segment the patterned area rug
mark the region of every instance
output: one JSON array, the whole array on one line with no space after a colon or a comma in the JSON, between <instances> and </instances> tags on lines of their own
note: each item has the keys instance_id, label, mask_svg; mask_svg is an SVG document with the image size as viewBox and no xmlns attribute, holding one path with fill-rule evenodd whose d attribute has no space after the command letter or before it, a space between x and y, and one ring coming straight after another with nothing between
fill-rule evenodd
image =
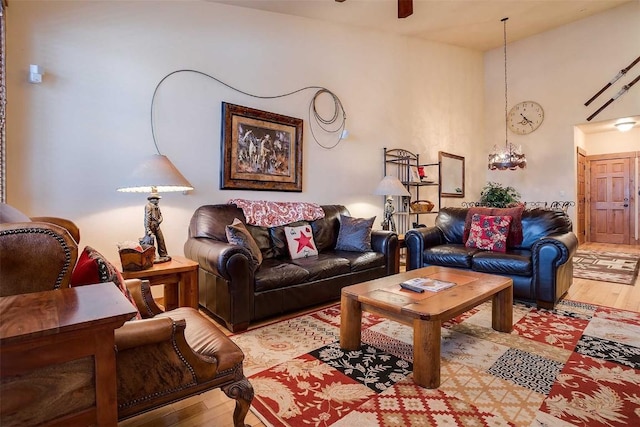
<instances>
[{"instance_id":1,"label":"patterned area rug","mask_svg":"<svg viewBox=\"0 0 640 427\"><path fill-rule=\"evenodd\" d=\"M634 284L639 271L640 259L640 255L616 252L606 252L582 250L577 250L574 256L574 267L573 276L579 278L589 279L630 285Z\"/></svg>"},{"instance_id":2,"label":"patterned area rug","mask_svg":"<svg viewBox=\"0 0 640 427\"><path fill-rule=\"evenodd\" d=\"M570 301L561 301L553 311L539 309L518 303L514 305L514 330L510 335L491 330L491 306L488 302L443 325L442 342L441 387L432 391L415 385L412 380L412 330L408 327L369 313L363 313L363 344L360 351L343 352L339 346L340 309L337 305L230 337L245 351L245 373L256 391L251 410L268 426L331 426L335 427L416 426L555 426L635 426L640 418L640 313L631 312Z\"/></svg>"}]
</instances>

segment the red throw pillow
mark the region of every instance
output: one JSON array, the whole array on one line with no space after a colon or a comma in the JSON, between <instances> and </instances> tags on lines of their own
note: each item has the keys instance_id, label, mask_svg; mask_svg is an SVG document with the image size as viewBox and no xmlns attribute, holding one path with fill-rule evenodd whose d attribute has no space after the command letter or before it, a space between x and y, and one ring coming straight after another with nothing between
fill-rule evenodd
<instances>
[{"instance_id":1,"label":"red throw pillow","mask_svg":"<svg viewBox=\"0 0 640 427\"><path fill-rule=\"evenodd\" d=\"M128 289L120 272L101 254L93 248L86 246L79 258L71 277L70 284L72 287L99 283L112 282L115 284L136 309L136 319L142 319L134 300Z\"/></svg>"},{"instance_id":2,"label":"red throw pillow","mask_svg":"<svg viewBox=\"0 0 640 427\"><path fill-rule=\"evenodd\" d=\"M512 219L510 216L490 216L474 214L471 223L469 237L465 244L466 247L482 249L499 252L506 252L507 244L507 239Z\"/></svg>"},{"instance_id":3,"label":"red throw pillow","mask_svg":"<svg viewBox=\"0 0 640 427\"><path fill-rule=\"evenodd\" d=\"M466 218L463 234L463 242L468 241L472 218L474 214L496 216L511 216L512 218L507 241L507 247L519 246L523 240L522 215L525 206L517 206L510 208L491 208L481 207L469 208Z\"/></svg>"}]
</instances>

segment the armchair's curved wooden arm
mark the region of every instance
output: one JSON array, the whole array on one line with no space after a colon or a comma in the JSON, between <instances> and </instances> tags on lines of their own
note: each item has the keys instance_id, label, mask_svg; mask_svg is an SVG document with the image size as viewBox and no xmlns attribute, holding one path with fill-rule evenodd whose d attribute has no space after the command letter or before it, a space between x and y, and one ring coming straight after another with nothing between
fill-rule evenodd
<instances>
[{"instance_id":1,"label":"armchair's curved wooden arm","mask_svg":"<svg viewBox=\"0 0 640 427\"><path fill-rule=\"evenodd\" d=\"M157 304L153 298L151 292L150 285L148 280L134 279L128 279L124 281L127 288L131 294L140 313L143 319L151 318L158 314L163 313L163 311Z\"/></svg>"}]
</instances>

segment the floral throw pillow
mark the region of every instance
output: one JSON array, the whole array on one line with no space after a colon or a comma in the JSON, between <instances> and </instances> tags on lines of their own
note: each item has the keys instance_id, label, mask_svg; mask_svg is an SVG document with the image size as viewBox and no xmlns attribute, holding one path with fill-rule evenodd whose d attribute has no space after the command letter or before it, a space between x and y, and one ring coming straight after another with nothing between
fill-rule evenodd
<instances>
[{"instance_id":1,"label":"floral throw pillow","mask_svg":"<svg viewBox=\"0 0 640 427\"><path fill-rule=\"evenodd\" d=\"M300 226L294 227L285 226L284 229L287 241L289 252L292 259L305 258L318 255L318 250L313 238L312 227L308 224Z\"/></svg>"},{"instance_id":2,"label":"floral throw pillow","mask_svg":"<svg viewBox=\"0 0 640 427\"><path fill-rule=\"evenodd\" d=\"M494 208L478 207L469 209L467 215L463 232L463 241L466 242L469 236L469 232L472 218L474 214L498 216L511 216L512 218L507 241L507 247L519 246L523 240L523 231L521 218L525 207L521 205L508 208Z\"/></svg>"},{"instance_id":3,"label":"floral throw pillow","mask_svg":"<svg viewBox=\"0 0 640 427\"><path fill-rule=\"evenodd\" d=\"M506 252L507 244L507 238L509 233L512 216L492 216L488 215L474 214L472 217L468 240L466 241L465 246L471 248L475 248L499 252Z\"/></svg>"}]
</instances>

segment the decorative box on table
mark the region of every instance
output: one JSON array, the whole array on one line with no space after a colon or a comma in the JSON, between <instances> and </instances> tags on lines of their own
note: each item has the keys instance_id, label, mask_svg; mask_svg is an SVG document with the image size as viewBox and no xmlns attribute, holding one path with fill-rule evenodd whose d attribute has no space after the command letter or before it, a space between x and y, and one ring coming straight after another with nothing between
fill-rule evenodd
<instances>
[{"instance_id":1,"label":"decorative box on table","mask_svg":"<svg viewBox=\"0 0 640 427\"><path fill-rule=\"evenodd\" d=\"M155 256L155 246L149 245L142 245L142 251L131 248L121 248L119 251L123 271L138 271L148 269L152 267Z\"/></svg>"}]
</instances>

